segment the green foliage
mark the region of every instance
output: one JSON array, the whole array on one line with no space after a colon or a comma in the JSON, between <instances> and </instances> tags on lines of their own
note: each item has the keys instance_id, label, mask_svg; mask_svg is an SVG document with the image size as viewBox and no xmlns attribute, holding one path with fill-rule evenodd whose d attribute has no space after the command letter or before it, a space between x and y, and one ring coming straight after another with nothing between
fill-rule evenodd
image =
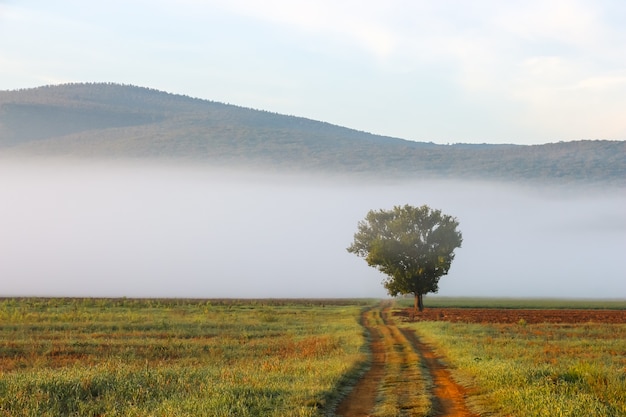
<instances>
[{"instance_id":1,"label":"green foliage","mask_svg":"<svg viewBox=\"0 0 626 417\"><path fill-rule=\"evenodd\" d=\"M391 210L371 210L359 224L352 243L346 250L366 259L368 265L387 275L384 285L390 295L395 296L399 294L413 294L417 297L430 292L437 292L439 279L448 273L454 258L454 250L460 247L462 242L461 232L457 230L459 222L451 216L443 214L440 210L434 210L427 206L416 207L406 206L396 206Z\"/></svg>"}]
</instances>

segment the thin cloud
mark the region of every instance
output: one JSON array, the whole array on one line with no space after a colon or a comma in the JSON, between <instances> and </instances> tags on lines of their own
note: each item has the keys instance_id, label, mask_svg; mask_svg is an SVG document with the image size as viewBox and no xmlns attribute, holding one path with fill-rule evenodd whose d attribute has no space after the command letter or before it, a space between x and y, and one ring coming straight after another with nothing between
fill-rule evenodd
<instances>
[{"instance_id":1,"label":"thin cloud","mask_svg":"<svg viewBox=\"0 0 626 417\"><path fill-rule=\"evenodd\" d=\"M221 8L249 17L274 24L282 25L291 29L324 39L332 38L340 42L345 42L357 45L364 50L368 51L378 58L385 58L394 52L398 41L398 36L392 29L392 25L387 25L381 20L381 16L390 16L391 7L382 3L365 3L358 1L332 2L334 1L296 2L281 0L270 0L262 2L244 0L214 1Z\"/></svg>"},{"instance_id":2,"label":"thin cloud","mask_svg":"<svg viewBox=\"0 0 626 417\"><path fill-rule=\"evenodd\" d=\"M584 79L569 88L573 90L584 90L600 92L609 91L614 91L617 89L623 90L626 86L626 69L623 75L616 75L594 76Z\"/></svg>"},{"instance_id":3,"label":"thin cloud","mask_svg":"<svg viewBox=\"0 0 626 417\"><path fill-rule=\"evenodd\" d=\"M514 2L498 3L502 6L497 8L493 21L501 31L530 42L557 41L561 43L581 47L594 46L604 31L597 2L583 2L571 0L558 0L549 2L541 1Z\"/></svg>"}]
</instances>

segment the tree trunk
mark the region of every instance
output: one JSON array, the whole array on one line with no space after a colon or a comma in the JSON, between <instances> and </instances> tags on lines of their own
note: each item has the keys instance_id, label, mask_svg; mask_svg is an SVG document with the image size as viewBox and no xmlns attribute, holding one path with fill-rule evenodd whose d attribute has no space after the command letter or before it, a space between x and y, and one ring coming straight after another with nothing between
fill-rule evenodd
<instances>
[{"instance_id":1,"label":"tree trunk","mask_svg":"<svg viewBox=\"0 0 626 417\"><path fill-rule=\"evenodd\" d=\"M420 293L415 293L414 296L414 314L418 314L417 313L419 309L419 312L422 312L424 308L423 301L423 295Z\"/></svg>"}]
</instances>

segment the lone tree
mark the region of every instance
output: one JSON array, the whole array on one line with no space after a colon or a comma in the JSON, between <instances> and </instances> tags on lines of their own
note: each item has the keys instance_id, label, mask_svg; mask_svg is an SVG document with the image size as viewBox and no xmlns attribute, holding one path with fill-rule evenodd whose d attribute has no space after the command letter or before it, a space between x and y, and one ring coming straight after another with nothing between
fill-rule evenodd
<instances>
[{"instance_id":1,"label":"lone tree","mask_svg":"<svg viewBox=\"0 0 626 417\"><path fill-rule=\"evenodd\" d=\"M401 294L413 294L415 301L414 312L423 311L423 295L432 292L436 294L440 277L447 274L454 258L454 249L461 247L462 239L461 232L457 230L458 222L455 218L444 214L439 210L433 210L426 205L420 207L406 206L396 206L391 210L370 210L364 219L358 223L358 230L355 234L353 243L347 248L348 252L364 258L370 266L374 267L388 276L382 283L392 297Z\"/></svg>"}]
</instances>

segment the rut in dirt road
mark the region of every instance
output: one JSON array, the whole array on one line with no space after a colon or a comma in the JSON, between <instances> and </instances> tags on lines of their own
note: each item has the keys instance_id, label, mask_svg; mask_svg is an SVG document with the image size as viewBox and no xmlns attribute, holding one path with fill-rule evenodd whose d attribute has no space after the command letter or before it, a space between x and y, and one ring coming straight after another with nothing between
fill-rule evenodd
<instances>
[{"instance_id":1,"label":"rut in dirt road","mask_svg":"<svg viewBox=\"0 0 626 417\"><path fill-rule=\"evenodd\" d=\"M383 336L379 329L377 324L382 320L380 316L380 310L376 309L372 309L363 313L362 318L362 324L367 330L370 336L369 347L372 356L370 368L362 377L346 398L344 398L335 411L336 415L346 417L352 417L371 416L370 412L375 408L378 389L385 374L385 365L386 355Z\"/></svg>"},{"instance_id":2,"label":"rut in dirt road","mask_svg":"<svg viewBox=\"0 0 626 417\"><path fill-rule=\"evenodd\" d=\"M431 349L420 341L412 330L398 328L391 317L389 306L382 308L374 308L363 313L362 321L370 336L370 347L372 355L371 367L344 400L340 403L335 412L337 416L348 417L364 417L380 415L458 417L472 417L464 402L464 391L451 378L449 373L437 359Z\"/></svg>"},{"instance_id":3,"label":"rut in dirt road","mask_svg":"<svg viewBox=\"0 0 626 417\"><path fill-rule=\"evenodd\" d=\"M431 415L434 417L479 417L475 414L470 412L465 403L465 389L454 381L451 376L450 371L441 363L440 359L436 354L431 347L421 341L411 329L402 329L403 333L412 344L418 351L432 381L431 399L434 413Z\"/></svg>"}]
</instances>

